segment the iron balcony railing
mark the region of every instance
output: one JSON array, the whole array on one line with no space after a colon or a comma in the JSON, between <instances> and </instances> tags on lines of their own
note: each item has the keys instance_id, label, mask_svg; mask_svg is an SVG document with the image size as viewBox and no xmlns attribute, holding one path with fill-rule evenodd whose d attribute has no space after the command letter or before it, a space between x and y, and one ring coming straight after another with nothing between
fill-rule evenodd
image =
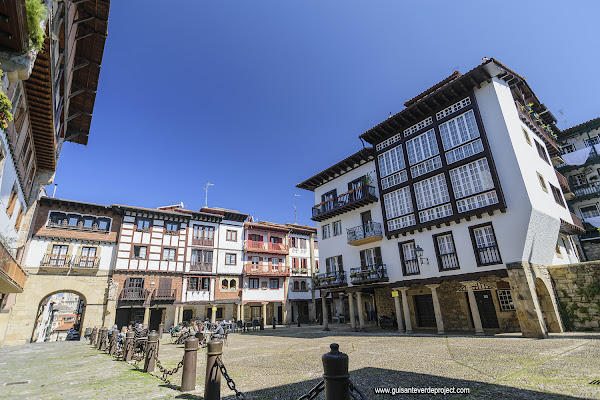
<instances>
[{"instance_id":1,"label":"iron balcony railing","mask_svg":"<svg viewBox=\"0 0 600 400\"><path fill-rule=\"evenodd\" d=\"M25 272L17 262L9 251L7 250L2 242L0 242L0 273L15 284L21 291L23 290L27 276Z\"/></svg>"},{"instance_id":2,"label":"iron balcony railing","mask_svg":"<svg viewBox=\"0 0 600 400\"><path fill-rule=\"evenodd\" d=\"M79 256L74 259L72 267L75 268L97 268L99 267L100 257L86 256Z\"/></svg>"},{"instance_id":3,"label":"iron balcony railing","mask_svg":"<svg viewBox=\"0 0 600 400\"><path fill-rule=\"evenodd\" d=\"M258 263L247 262L244 267L244 273L247 275L289 275L290 270L287 266L280 264L265 263L263 262Z\"/></svg>"},{"instance_id":4,"label":"iron balcony railing","mask_svg":"<svg viewBox=\"0 0 600 400\"><path fill-rule=\"evenodd\" d=\"M347 286L346 276L345 271L336 271L332 272L324 273L314 275L313 282L314 280L315 287L320 288L330 287L337 286Z\"/></svg>"},{"instance_id":5,"label":"iron balcony railing","mask_svg":"<svg viewBox=\"0 0 600 400\"><path fill-rule=\"evenodd\" d=\"M148 289L140 288L131 288L127 287L122 290L120 297L120 300L129 301L142 301L147 299L149 291Z\"/></svg>"},{"instance_id":6,"label":"iron balcony railing","mask_svg":"<svg viewBox=\"0 0 600 400\"><path fill-rule=\"evenodd\" d=\"M415 275L420 274L419 262L418 259L407 259L403 260L404 271L403 271L405 276L408 275Z\"/></svg>"},{"instance_id":7,"label":"iron balcony railing","mask_svg":"<svg viewBox=\"0 0 600 400\"><path fill-rule=\"evenodd\" d=\"M387 273L387 269L385 264L380 265L374 265L350 269L351 284L370 283L385 281L389 280Z\"/></svg>"},{"instance_id":8,"label":"iron balcony railing","mask_svg":"<svg viewBox=\"0 0 600 400\"><path fill-rule=\"evenodd\" d=\"M308 268L292 267L291 270L292 275L308 275Z\"/></svg>"},{"instance_id":9,"label":"iron balcony railing","mask_svg":"<svg viewBox=\"0 0 600 400\"><path fill-rule=\"evenodd\" d=\"M362 225L347 229L347 239L348 243L367 238L377 236L382 236L382 227L381 223L370 221Z\"/></svg>"},{"instance_id":10,"label":"iron balcony railing","mask_svg":"<svg viewBox=\"0 0 600 400\"><path fill-rule=\"evenodd\" d=\"M451 270L458 269L459 267L458 259L456 253L448 253L446 254L440 254L438 259L439 263L439 267L441 271Z\"/></svg>"},{"instance_id":11,"label":"iron balcony railing","mask_svg":"<svg viewBox=\"0 0 600 400\"><path fill-rule=\"evenodd\" d=\"M209 247L213 247L214 245L214 238L197 237L193 237L192 240L192 245L202 246Z\"/></svg>"},{"instance_id":12,"label":"iron balcony railing","mask_svg":"<svg viewBox=\"0 0 600 400\"><path fill-rule=\"evenodd\" d=\"M43 258L41 262L41 267L58 267L71 268L71 255L66 255L46 254Z\"/></svg>"},{"instance_id":13,"label":"iron balcony railing","mask_svg":"<svg viewBox=\"0 0 600 400\"><path fill-rule=\"evenodd\" d=\"M336 198L328 200L316 205L312 209L312 219L319 221L327 218L328 215L336 215L353 209L367 204L371 201L377 201L375 186L367 186L365 187L359 187L342 194Z\"/></svg>"},{"instance_id":14,"label":"iron balcony railing","mask_svg":"<svg viewBox=\"0 0 600 400\"><path fill-rule=\"evenodd\" d=\"M598 182L593 182L595 183L590 183L574 187L572 192L576 195L575 196L579 197L587 195L595 195L600 193L600 183Z\"/></svg>"},{"instance_id":15,"label":"iron balcony railing","mask_svg":"<svg viewBox=\"0 0 600 400\"><path fill-rule=\"evenodd\" d=\"M489 246L477 247L477 253L480 265L488 265L500 263L501 259L499 249L497 245L493 245Z\"/></svg>"},{"instance_id":16,"label":"iron balcony railing","mask_svg":"<svg viewBox=\"0 0 600 400\"><path fill-rule=\"evenodd\" d=\"M174 300L176 299L177 289L160 289L160 288L154 290L152 297L155 300Z\"/></svg>"},{"instance_id":17,"label":"iron balcony railing","mask_svg":"<svg viewBox=\"0 0 600 400\"><path fill-rule=\"evenodd\" d=\"M539 116L535 113L530 113L527 106L525 106L519 102L515 101L521 120L527 124L539 137L543 139L547 146L546 145L550 157L554 157L559 155L560 150L558 146L554 137L545 129L545 125ZM551 131L553 129L547 128Z\"/></svg>"},{"instance_id":18,"label":"iron balcony railing","mask_svg":"<svg viewBox=\"0 0 600 400\"><path fill-rule=\"evenodd\" d=\"M192 262L190 265L190 271L208 272L212 272L212 262Z\"/></svg>"},{"instance_id":19,"label":"iron balcony railing","mask_svg":"<svg viewBox=\"0 0 600 400\"><path fill-rule=\"evenodd\" d=\"M590 148L590 152L588 157L584 164L580 165L571 165L564 163L556 166L556 169L560 169L564 173L568 172L572 170L584 167L590 164L594 164L600 162L600 156L595 150L594 146L586 146ZM563 154L569 154L567 153L560 153Z\"/></svg>"},{"instance_id":20,"label":"iron balcony railing","mask_svg":"<svg viewBox=\"0 0 600 400\"><path fill-rule=\"evenodd\" d=\"M266 252L287 253L290 251L287 245L282 243L276 243L259 241L247 240L244 243L246 252L247 251Z\"/></svg>"}]
</instances>

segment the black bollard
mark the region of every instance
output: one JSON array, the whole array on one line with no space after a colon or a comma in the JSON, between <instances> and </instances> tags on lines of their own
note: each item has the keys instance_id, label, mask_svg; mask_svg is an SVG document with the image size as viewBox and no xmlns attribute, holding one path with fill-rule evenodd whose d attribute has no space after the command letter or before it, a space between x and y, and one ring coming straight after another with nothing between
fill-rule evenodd
<instances>
[{"instance_id":1,"label":"black bollard","mask_svg":"<svg viewBox=\"0 0 600 400\"><path fill-rule=\"evenodd\" d=\"M154 331L148 335L148 339L146 347L145 358L145 362L143 372L153 372L155 368L155 360L158 356L159 344L159 335Z\"/></svg>"},{"instance_id":2,"label":"black bollard","mask_svg":"<svg viewBox=\"0 0 600 400\"><path fill-rule=\"evenodd\" d=\"M349 385L349 376L348 369L349 363L347 355L339 351L339 345L335 343L330 345L331 351L323 355L322 358L324 372L323 376L325 384L325 400L350 400Z\"/></svg>"},{"instance_id":3,"label":"black bollard","mask_svg":"<svg viewBox=\"0 0 600 400\"><path fill-rule=\"evenodd\" d=\"M273 329L276 329L276 317L274 316L272 320L273 324Z\"/></svg>"},{"instance_id":4,"label":"black bollard","mask_svg":"<svg viewBox=\"0 0 600 400\"><path fill-rule=\"evenodd\" d=\"M220 370L216 362L216 358L222 356L223 341L216 339L214 339L208 342L207 353L207 360L204 397L205 400L220 400L221 375Z\"/></svg>"},{"instance_id":5,"label":"black bollard","mask_svg":"<svg viewBox=\"0 0 600 400\"><path fill-rule=\"evenodd\" d=\"M90 336L90 345L95 346L96 344L96 340L98 332L98 328L96 327L94 327Z\"/></svg>"},{"instance_id":6,"label":"black bollard","mask_svg":"<svg viewBox=\"0 0 600 400\"><path fill-rule=\"evenodd\" d=\"M260 321L260 329L261 331L264 330L264 321L265 323L264 319L261 318Z\"/></svg>"},{"instance_id":7,"label":"black bollard","mask_svg":"<svg viewBox=\"0 0 600 400\"><path fill-rule=\"evenodd\" d=\"M297 327L301 327L300 319L298 315L297 322Z\"/></svg>"},{"instance_id":8,"label":"black bollard","mask_svg":"<svg viewBox=\"0 0 600 400\"><path fill-rule=\"evenodd\" d=\"M134 352L134 348L135 334L133 330L128 330L126 333L126 338L124 344L124 351L123 360L126 361L131 361Z\"/></svg>"},{"instance_id":9,"label":"black bollard","mask_svg":"<svg viewBox=\"0 0 600 400\"><path fill-rule=\"evenodd\" d=\"M181 389L182 392L186 392L195 390L197 359L198 343L198 339L194 338L189 338L185 340L185 350L183 361L183 365ZM205 400L211 400L209 399L205 397Z\"/></svg>"}]
</instances>

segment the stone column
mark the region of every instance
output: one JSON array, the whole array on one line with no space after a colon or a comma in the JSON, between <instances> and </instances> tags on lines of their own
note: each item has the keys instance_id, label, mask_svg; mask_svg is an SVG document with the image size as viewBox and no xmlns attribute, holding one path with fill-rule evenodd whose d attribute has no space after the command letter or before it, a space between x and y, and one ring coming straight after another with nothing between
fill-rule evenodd
<instances>
[{"instance_id":1,"label":"stone column","mask_svg":"<svg viewBox=\"0 0 600 400\"><path fill-rule=\"evenodd\" d=\"M149 307L145 307L144 314L143 324L147 325L148 324L149 324L150 313L150 309Z\"/></svg>"},{"instance_id":2,"label":"stone column","mask_svg":"<svg viewBox=\"0 0 600 400\"><path fill-rule=\"evenodd\" d=\"M237 315L236 317L238 322L241 318L241 309L242 305L241 304L237 304Z\"/></svg>"},{"instance_id":3,"label":"stone column","mask_svg":"<svg viewBox=\"0 0 600 400\"><path fill-rule=\"evenodd\" d=\"M437 288L441 285L437 284L431 284L425 286L431 289L434 309L438 334L445 334L442 315L439 301L437 293Z\"/></svg>"},{"instance_id":4,"label":"stone column","mask_svg":"<svg viewBox=\"0 0 600 400\"><path fill-rule=\"evenodd\" d=\"M284 323L288 325L292 324L293 323L292 318L292 304L289 300L289 298L285 298L287 299L283 305L283 316L282 314L283 319L284 320L279 323ZM289 286L288 289L289 291Z\"/></svg>"},{"instance_id":5,"label":"stone column","mask_svg":"<svg viewBox=\"0 0 600 400\"><path fill-rule=\"evenodd\" d=\"M401 333L404 333L404 327L402 313L400 300L399 296L394 297L394 298L395 309L398 327L398 331Z\"/></svg>"},{"instance_id":6,"label":"stone column","mask_svg":"<svg viewBox=\"0 0 600 400\"><path fill-rule=\"evenodd\" d=\"M183 322L183 315L184 307L182 306L180 306L179 311L179 322Z\"/></svg>"},{"instance_id":7,"label":"stone column","mask_svg":"<svg viewBox=\"0 0 600 400\"><path fill-rule=\"evenodd\" d=\"M475 335L484 335L484 333L478 308L474 294L472 285L477 283L470 281L468 282L462 282L465 286L467 290L471 312L475 329Z\"/></svg>"},{"instance_id":8,"label":"stone column","mask_svg":"<svg viewBox=\"0 0 600 400\"><path fill-rule=\"evenodd\" d=\"M262 303L263 309L262 307L262 312L263 326L266 326L267 324L267 304L269 303Z\"/></svg>"},{"instance_id":9,"label":"stone column","mask_svg":"<svg viewBox=\"0 0 600 400\"><path fill-rule=\"evenodd\" d=\"M244 317L245 319L244 312L244 305L242 302L240 305L240 319L241 319L243 323L244 321Z\"/></svg>"},{"instance_id":10,"label":"stone column","mask_svg":"<svg viewBox=\"0 0 600 400\"><path fill-rule=\"evenodd\" d=\"M322 310L322 315L323 323L322 321L323 330L328 331L330 330L328 326L328 319L327 302L326 300L327 292L321 290Z\"/></svg>"},{"instance_id":11,"label":"stone column","mask_svg":"<svg viewBox=\"0 0 600 400\"><path fill-rule=\"evenodd\" d=\"M214 325L216 322L217 305L213 305L211 309L211 321Z\"/></svg>"},{"instance_id":12,"label":"stone column","mask_svg":"<svg viewBox=\"0 0 600 400\"><path fill-rule=\"evenodd\" d=\"M508 275L510 283L511 293L515 307L521 331L523 337L538 338L546 338L548 331L543 316L536 290L534 271L528 263L524 262L520 263L511 263L507 264Z\"/></svg>"},{"instance_id":13,"label":"stone column","mask_svg":"<svg viewBox=\"0 0 600 400\"><path fill-rule=\"evenodd\" d=\"M337 316L337 300L332 297L331 308L331 310L332 318L336 316Z\"/></svg>"},{"instance_id":14,"label":"stone column","mask_svg":"<svg viewBox=\"0 0 600 400\"><path fill-rule=\"evenodd\" d=\"M176 306L175 309L174 320L173 325L176 326L178 325L180 321L179 318L179 311L180 307L178 306Z\"/></svg>"},{"instance_id":15,"label":"stone column","mask_svg":"<svg viewBox=\"0 0 600 400\"><path fill-rule=\"evenodd\" d=\"M359 319L359 328L360 332L365 330L364 325L364 315L363 308L362 295L361 291L356 293L357 299L357 308Z\"/></svg>"},{"instance_id":16,"label":"stone column","mask_svg":"<svg viewBox=\"0 0 600 400\"><path fill-rule=\"evenodd\" d=\"M406 328L405 333L409 334L413 333L409 307L407 294L408 288L402 288L398 290L400 290L402 294L402 306L404 313L404 318L405 326Z\"/></svg>"},{"instance_id":17,"label":"stone column","mask_svg":"<svg viewBox=\"0 0 600 400\"><path fill-rule=\"evenodd\" d=\"M350 322L351 327L354 331L356 328L355 316L354 303L354 295L351 291L348 295L349 304Z\"/></svg>"}]
</instances>

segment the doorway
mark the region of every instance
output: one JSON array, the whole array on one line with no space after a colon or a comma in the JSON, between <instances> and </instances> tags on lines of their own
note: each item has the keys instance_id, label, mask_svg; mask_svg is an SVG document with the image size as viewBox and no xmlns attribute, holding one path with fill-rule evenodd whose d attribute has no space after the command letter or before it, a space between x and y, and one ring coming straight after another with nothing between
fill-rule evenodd
<instances>
[{"instance_id":1,"label":"doorway","mask_svg":"<svg viewBox=\"0 0 600 400\"><path fill-rule=\"evenodd\" d=\"M151 309L150 312L149 330L151 331L154 330L158 331L159 327L159 326L162 322L163 310L166 310L162 308L158 309Z\"/></svg>"},{"instance_id":2,"label":"doorway","mask_svg":"<svg viewBox=\"0 0 600 400\"><path fill-rule=\"evenodd\" d=\"M497 317L496 310L493 302L492 295L491 291L487 290L481 291L475 291L474 293L475 297L481 320L482 326L485 329L499 329L499 323Z\"/></svg>"},{"instance_id":3,"label":"doorway","mask_svg":"<svg viewBox=\"0 0 600 400\"><path fill-rule=\"evenodd\" d=\"M425 295L415 295L414 298L415 309L417 318L418 326L421 327L436 327L436 322L432 296L433 295L427 294Z\"/></svg>"}]
</instances>

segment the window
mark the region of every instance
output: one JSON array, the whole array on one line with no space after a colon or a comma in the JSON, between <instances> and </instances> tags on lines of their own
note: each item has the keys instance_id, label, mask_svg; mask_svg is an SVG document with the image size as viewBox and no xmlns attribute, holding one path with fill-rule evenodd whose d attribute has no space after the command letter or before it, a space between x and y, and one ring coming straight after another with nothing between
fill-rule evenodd
<instances>
[{"instance_id":1,"label":"window","mask_svg":"<svg viewBox=\"0 0 600 400\"><path fill-rule=\"evenodd\" d=\"M531 147L532 145L531 139L529 135L529 134L526 129L522 127L522 131L526 141Z\"/></svg>"},{"instance_id":2,"label":"window","mask_svg":"<svg viewBox=\"0 0 600 400\"><path fill-rule=\"evenodd\" d=\"M229 288L229 283L227 279L223 279L221 282L221 289L224 290L228 290Z\"/></svg>"},{"instance_id":3,"label":"window","mask_svg":"<svg viewBox=\"0 0 600 400\"><path fill-rule=\"evenodd\" d=\"M201 290L205 291L209 291L210 289L210 278L206 277L202 277L204 278L201 278Z\"/></svg>"},{"instance_id":4,"label":"window","mask_svg":"<svg viewBox=\"0 0 600 400\"><path fill-rule=\"evenodd\" d=\"M18 212L14 227L16 231L20 231L19 230L24 213L24 207L21 203L20 205L19 212Z\"/></svg>"},{"instance_id":5,"label":"window","mask_svg":"<svg viewBox=\"0 0 600 400\"><path fill-rule=\"evenodd\" d=\"M279 266L279 261L281 261L277 258L272 258L271 260L271 264L274 266ZM296 259L295 257L294 259Z\"/></svg>"},{"instance_id":6,"label":"window","mask_svg":"<svg viewBox=\"0 0 600 400\"><path fill-rule=\"evenodd\" d=\"M574 144L569 144L561 146L561 150L562 150L561 154L567 154L575 151L575 147Z\"/></svg>"},{"instance_id":7,"label":"window","mask_svg":"<svg viewBox=\"0 0 600 400\"><path fill-rule=\"evenodd\" d=\"M390 219L394 218L411 213L413 211L413 207L410 189L407 185L395 191L388 193L384 194L384 204L387 218Z\"/></svg>"},{"instance_id":8,"label":"window","mask_svg":"<svg viewBox=\"0 0 600 400\"><path fill-rule=\"evenodd\" d=\"M250 241L261 242L263 241L263 237L262 235L254 234L250 234Z\"/></svg>"},{"instance_id":9,"label":"window","mask_svg":"<svg viewBox=\"0 0 600 400\"><path fill-rule=\"evenodd\" d=\"M307 286L306 281L305 282L304 280L300 282L300 290L305 291L307 290Z\"/></svg>"},{"instance_id":10,"label":"window","mask_svg":"<svg viewBox=\"0 0 600 400\"><path fill-rule=\"evenodd\" d=\"M136 228L138 232L139 231L149 232L151 226L152 220L145 218L137 218L136 224Z\"/></svg>"},{"instance_id":11,"label":"window","mask_svg":"<svg viewBox=\"0 0 600 400\"><path fill-rule=\"evenodd\" d=\"M403 171L398 172L386 177L381 179L381 186L384 190L389 188L400 184L407 181L408 180L408 176L406 170L401 170Z\"/></svg>"},{"instance_id":12,"label":"window","mask_svg":"<svg viewBox=\"0 0 600 400\"><path fill-rule=\"evenodd\" d=\"M58 213L54 212L50 214L49 223L49 225L57 225L59 226L63 224L64 220L66 225L66 215L62 213Z\"/></svg>"},{"instance_id":13,"label":"window","mask_svg":"<svg viewBox=\"0 0 600 400\"><path fill-rule=\"evenodd\" d=\"M6 210L9 217L12 217L12 215L14 211L15 206L17 202L18 195L17 191L17 187L16 183L15 183L12 188L8 203L7 210Z\"/></svg>"},{"instance_id":14,"label":"window","mask_svg":"<svg viewBox=\"0 0 600 400\"><path fill-rule=\"evenodd\" d=\"M459 110L464 108L471 104L471 99L468 97L448 107L437 113L436 114L436 118L438 121L450 115L455 112L459 111Z\"/></svg>"},{"instance_id":15,"label":"window","mask_svg":"<svg viewBox=\"0 0 600 400\"><path fill-rule=\"evenodd\" d=\"M400 254L400 259L401 259L403 275L407 276L412 275L420 274L419 263L416 254L416 249L414 241L409 241L405 242L398 243Z\"/></svg>"},{"instance_id":16,"label":"window","mask_svg":"<svg viewBox=\"0 0 600 400\"><path fill-rule=\"evenodd\" d=\"M500 308L500 310L504 312L509 311L515 311L515 307L514 304L510 290L497 290L498 297Z\"/></svg>"},{"instance_id":17,"label":"window","mask_svg":"<svg viewBox=\"0 0 600 400\"><path fill-rule=\"evenodd\" d=\"M298 243L297 238L293 237L291 237L290 240L290 247L295 248L299 247L298 246Z\"/></svg>"},{"instance_id":18,"label":"window","mask_svg":"<svg viewBox=\"0 0 600 400\"><path fill-rule=\"evenodd\" d=\"M418 209L421 210L435 206L439 204L446 203L450 201L448 190L444 174L443 173L413 184Z\"/></svg>"},{"instance_id":19,"label":"window","mask_svg":"<svg viewBox=\"0 0 600 400\"><path fill-rule=\"evenodd\" d=\"M437 156L427 160L423 162L411 167L410 171L413 178L416 178L427 173L435 170L442 167L441 157Z\"/></svg>"},{"instance_id":20,"label":"window","mask_svg":"<svg viewBox=\"0 0 600 400\"><path fill-rule=\"evenodd\" d=\"M406 151L408 156L409 164L413 165L439 154L436 138L435 131L432 129L406 142Z\"/></svg>"},{"instance_id":21,"label":"window","mask_svg":"<svg viewBox=\"0 0 600 400\"><path fill-rule=\"evenodd\" d=\"M259 278L249 278L249 289L259 289Z\"/></svg>"},{"instance_id":22,"label":"window","mask_svg":"<svg viewBox=\"0 0 600 400\"><path fill-rule=\"evenodd\" d=\"M475 139L479 138L480 134L478 129L473 110L470 110L444 123L439 125L440 134L444 150L448 150Z\"/></svg>"},{"instance_id":23,"label":"window","mask_svg":"<svg viewBox=\"0 0 600 400\"><path fill-rule=\"evenodd\" d=\"M236 256L238 256L234 253L226 253L225 258L225 264L228 265L236 265Z\"/></svg>"},{"instance_id":24,"label":"window","mask_svg":"<svg viewBox=\"0 0 600 400\"><path fill-rule=\"evenodd\" d=\"M67 222L67 226L72 227L77 227L80 219L80 217L76 215L68 215Z\"/></svg>"},{"instance_id":25,"label":"window","mask_svg":"<svg viewBox=\"0 0 600 400\"><path fill-rule=\"evenodd\" d=\"M584 141L587 147L592 147L592 146L600 143L600 137L598 136L594 136Z\"/></svg>"},{"instance_id":26,"label":"window","mask_svg":"<svg viewBox=\"0 0 600 400\"><path fill-rule=\"evenodd\" d=\"M109 222L111 222L107 219L98 219L97 221L98 229L101 230L108 231L109 227Z\"/></svg>"},{"instance_id":27,"label":"window","mask_svg":"<svg viewBox=\"0 0 600 400\"><path fill-rule=\"evenodd\" d=\"M226 240L229 241L237 241L237 231L231 230L227 230L226 233Z\"/></svg>"},{"instance_id":28,"label":"window","mask_svg":"<svg viewBox=\"0 0 600 400\"><path fill-rule=\"evenodd\" d=\"M456 200L462 198L494 188L494 184L492 178L488 163L486 158L482 158L475 161L461 166L457 168L450 170L450 177Z\"/></svg>"},{"instance_id":29,"label":"window","mask_svg":"<svg viewBox=\"0 0 600 400\"><path fill-rule=\"evenodd\" d=\"M195 225L193 228L193 239L198 240L206 240L212 243L214 236L214 229L216 228L209 226L205 226Z\"/></svg>"},{"instance_id":30,"label":"window","mask_svg":"<svg viewBox=\"0 0 600 400\"><path fill-rule=\"evenodd\" d=\"M293 289L296 291L300 290L299 289L299 281L294 281L293 285Z\"/></svg>"},{"instance_id":31,"label":"window","mask_svg":"<svg viewBox=\"0 0 600 400\"><path fill-rule=\"evenodd\" d=\"M337 236L342 234L342 228L341 221L334 221L333 224L333 236Z\"/></svg>"},{"instance_id":32,"label":"window","mask_svg":"<svg viewBox=\"0 0 600 400\"><path fill-rule=\"evenodd\" d=\"M165 226L165 233L168 234L178 234L179 230L179 223L174 222L166 221Z\"/></svg>"},{"instance_id":33,"label":"window","mask_svg":"<svg viewBox=\"0 0 600 400\"><path fill-rule=\"evenodd\" d=\"M272 289L278 289L279 287L279 279L277 278L270 278L269 281L269 288Z\"/></svg>"},{"instance_id":34,"label":"window","mask_svg":"<svg viewBox=\"0 0 600 400\"><path fill-rule=\"evenodd\" d=\"M307 240L303 238L300 238L299 240L300 248L302 249L306 249L307 247ZM340 224L340 228L341 230L341 226ZM341 225L341 220L340 223Z\"/></svg>"},{"instance_id":35,"label":"window","mask_svg":"<svg viewBox=\"0 0 600 400\"><path fill-rule=\"evenodd\" d=\"M326 258L326 272L329 273L341 272L343 269L342 256L340 255L338 256L337 256Z\"/></svg>"},{"instance_id":36,"label":"window","mask_svg":"<svg viewBox=\"0 0 600 400\"><path fill-rule=\"evenodd\" d=\"M483 225L469 227L472 241L478 266L492 265L502 263L502 262L498 246L496 240L493 228L491 224L485 224Z\"/></svg>"},{"instance_id":37,"label":"window","mask_svg":"<svg viewBox=\"0 0 600 400\"><path fill-rule=\"evenodd\" d=\"M586 174L577 174L576 175L572 175L570 178L572 183L574 187L581 186L587 184Z\"/></svg>"},{"instance_id":38,"label":"window","mask_svg":"<svg viewBox=\"0 0 600 400\"><path fill-rule=\"evenodd\" d=\"M212 264L213 253L212 251L200 250L193 249L191 255L192 256L191 260L191 264L194 265L199 265L203 263L207 263Z\"/></svg>"},{"instance_id":39,"label":"window","mask_svg":"<svg viewBox=\"0 0 600 400\"><path fill-rule=\"evenodd\" d=\"M81 252L81 256L78 265L81 267L87 267L89 268L94 267L96 254L97 249L94 247L83 247Z\"/></svg>"},{"instance_id":40,"label":"window","mask_svg":"<svg viewBox=\"0 0 600 400\"><path fill-rule=\"evenodd\" d=\"M379 266L383 265L382 260L381 251L381 247L372 248L360 251L359 255L360 255L361 268L367 268Z\"/></svg>"},{"instance_id":41,"label":"window","mask_svg":"<svg viewBox=\"0 0 600 400\"><path fill-rule=\"evenodd\" d=\"M439 270L442 271L457 269L459 268L458 258L456 252L452 233L447 233L433 236L435 246L438 265Z\"/></svg>"},{"instance_id":42,"label":"window","mask_svg":"<svg viewBox=\"0 0 600 400\"><path fill-rule=\"evenodd\" d=\"M232 289L236 289L237 287L237 283L235 279L231 279L230 282L229 288Z\"/></svg>"},{"instance_id":43,"label":"window","mask_svg":"<svg viewBox=\"0 0 600 400\"><path fill-rule=\"evenodd\" d=\"M548 156L546 152L545 146L540 143L536 140L535 141L536 147L539 155L546 163L550 164L550 162Z\"/></svg>"},{"instance_id":44,"label":"window","mask_svg":"<svg viewBox=\"0 0 600 400\"><path fill-rule=\"evenodd\" d=\"M133 251L133 258L140 259L146 259L147 257L147 247L145 246L134 246Z\"/></svg>"},{"instance_id":45,"label":"window","mask_svg":"<svg viewBox=\"0 0 600 400\"><path fill-rule=\"evenodd\" d=\"M329 224L322 226L322 239L326 239L330 237L330 228Z\"/></svg>"},{"instance_id":46,"label":"window","mask_svg":"<svg viewBox=\"0 0 600 400\"><path fill-rule=\"evenodd\" d=\"M49 264L52 265L65 266L68 262L67 258L69 245L53 245L52 251Z\"/></svg>"},{"instance_id":47,"label":"window","mask_svg":"<svg viewBox=\"0 0 600 400\"><path fill-rule=\"evenodd\" d=\"M476 140L446 152L446 160L448 164L451 164L458 161L462 160L471 156L478 153L483 152L483 145L481 139Z\"/></svg>"},{"instance_id":48,"label":"window","mask_svg":"<svg viewBox=\"0 0 600 400\"><path fill-rule=\"evenodd\" d=\"M83 228L86 229L92 229L94 225L95 219L96 218L90 217L84 217L83 220Z\"/></svg>"},{"instance_id":49,"label":"window","mask_svg":"<svg viewBox=\"0 0 600 400\"><path fill-rule=\"evenodd\" d=\"M331 191L326 193L321 196L321 199L324 204L322 205L323 207L323 211L328 211L332 210L335 206L335 205L337 198L337 190L335 189Z\"/></svg>"},{"instance_id":50,"label":"window","mask_svg":"<svg viewBox=\"0 0 600 400\"><path fill-rule=\"evenodd\" d=\"M547 193L548 191L548 189L546 185L544 177L538 172L537 173L538 179L541 186L543 190Z\"/></svg>"},{"instance_id":51,"label":"window","mask_svg":"<svg viewBox=\"0 0 600 400\"><path fill-rule=\"evenodd\" d=\"M380 177L385 177L401 170L405 168L405 163L401 145L399 145L379 155L378 156L378 162Z\"/></svg>"},{"instance_id":52,"label":"window","mask_svg":"<svg viewBox=\"0 0 600 400\"><path fill-rule=\"evenodd\" d=\"M198 291L199 283L199 278L197 277L188 277L188 291Z\"/></svg>"},{"instance_id":53,"label":"window","mask_svg":"<svg viewBox=\"0 0 600 400\"><path fill-rule=\"evenodd\" d=\"M549 184L551 188L555 201L558 204L564 208L566 208L565 202L564 202L561 190L551 184Z\"/></svg>"},{"instance_id":54,"label":"window","mask_svg":"<svg viewBox=\"0 0 600 400\"><path fill-rule=\"evenodd\" d=\"M580 211L582 216L584 219L596 217L600 216L600 212L595 204L590 206L580 207Z\"/></svg>"},{"instance_id":55,"label":"window","mask_svg":"<svg viewBox=\"0 0 600 400\"><path fill-rule=\"evenodd\" d=\"M176 249L172 248L164 248L163 251L163 260L166 261L175 261L176 251Z\"/></svg>"}]
</instances>

